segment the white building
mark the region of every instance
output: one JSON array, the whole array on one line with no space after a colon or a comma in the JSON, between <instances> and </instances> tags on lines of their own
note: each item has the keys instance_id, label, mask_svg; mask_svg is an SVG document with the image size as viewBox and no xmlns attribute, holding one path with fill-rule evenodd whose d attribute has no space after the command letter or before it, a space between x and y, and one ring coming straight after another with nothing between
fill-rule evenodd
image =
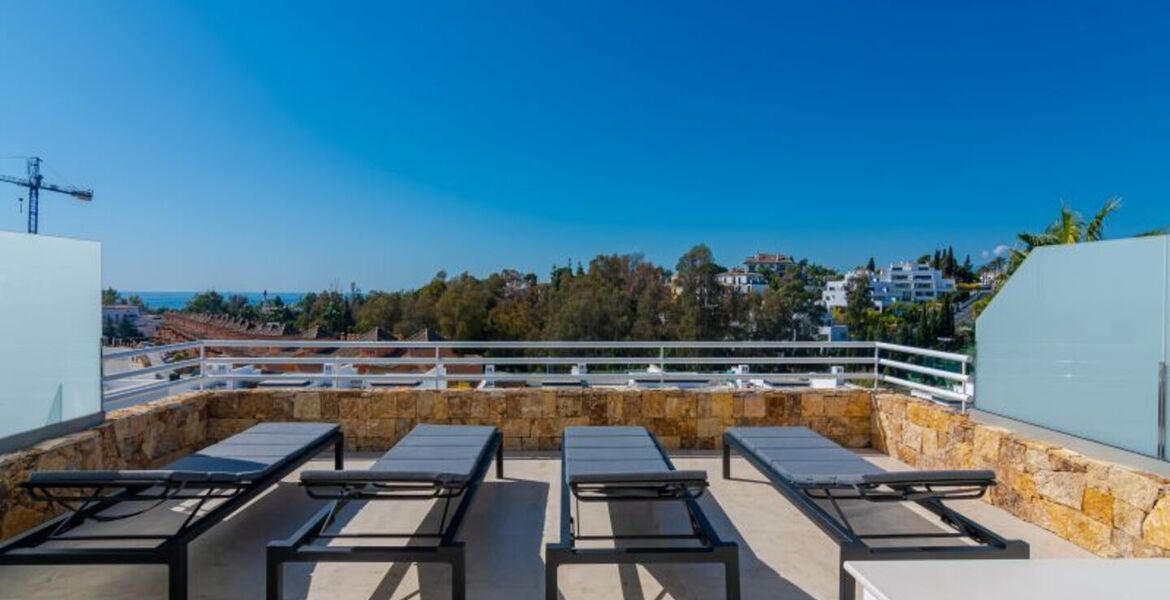
<instances>
[{"instance_id":1,"label":"white building","mask_svg":"<svg viewBox=\"0 0 1170 600\"><path fill-rule=\"evenodd\" d=\"M716 276L718 283L725 287L731 288L740 293L762 293L768 289L768 285L767 280L764 275L742 269L733 269L733 270L720 273Z\"/></svg>"},{"instance_id":2,"label":"white building","mask_svg":"<svg viewBox=\"0 0 1170 600\"><path fill-rule=\"evenodd\" d=\"M847 273L844 279L827 282L822 294L822 302L827 309L846 307L849 282L859 277L868 277L871 289L871 297L876 308L882 311L897 302L919 302L933 300L944 294L955 292L955 283L953 279L943 278L941 271L924 264L917 264L909 262L893 263L876 274L860 269Z\"/></svg>"},{"instance_id":3,"label":"white building","mask_svg":"<svg viewBox=\"0 0 1170 600\"><path fill-rule=\"evenodd\" d=\"M123 319L128 319L140 332L145 337L150 338L156 334L161 325L161 318L156 316L144 313L138 306L125 304L117 305L102 305L102 317L103 323L117 323Z\"/></svg>"},{"instance_id":4,"label":"white building","mask_svg":"<svg viewBox=\"0 0 1170 600\"><path fill-rule=\"evenodd\" d=\"M744 260L743 267L738 267L717 275L718 282L725 287L731 288L741 293L763 293L769 288L766 274L772 273L778 276L783 276L787 268L795 262L790 257L776 253L758 253Z\"/></svg>"}]
</instances>

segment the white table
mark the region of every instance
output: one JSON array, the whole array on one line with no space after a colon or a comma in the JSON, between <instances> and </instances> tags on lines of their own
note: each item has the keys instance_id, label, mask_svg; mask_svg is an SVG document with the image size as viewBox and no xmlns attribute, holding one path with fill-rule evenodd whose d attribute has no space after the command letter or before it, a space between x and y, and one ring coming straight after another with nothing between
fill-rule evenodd
<instances>
[{"instance_id":1,"label":"white table","mask_svg":"<svg viewBox=\"0 0 1170 600\"><path fill-rule=\"evenodd\" d=\"M844 566L861 587L866 600L1133 600L1170 598L1170 559L1061 559L1057 560L943 560L921 561L850 561Z\"/></svg>"}]
</instances>

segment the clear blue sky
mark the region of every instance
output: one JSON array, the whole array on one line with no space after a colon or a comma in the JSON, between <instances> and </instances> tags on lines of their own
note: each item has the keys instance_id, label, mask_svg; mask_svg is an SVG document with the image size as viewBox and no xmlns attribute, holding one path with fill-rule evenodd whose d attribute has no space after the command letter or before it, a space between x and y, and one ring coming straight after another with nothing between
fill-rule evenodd
<instances>
[{"instance_id":1,"label":"clear blue sky","mask_svg":"<svg viewBox=\"0 0 1170 600\"><path fill-rule=\"evenodd\" d=\"M1062 198L1087 213L1115 194L1126 202L1109 233L1121 235L1170 224L1170 13L1164 3L884 2L705 3L555 2L32 2L8 0L0 13L0 156L40 153L52 168L46 178L93 186L97 198L87 206L50 193L42 199L42 233L102 240L106 284L137 290L257 289L306 290L355 281L366 290L420 285L439 269L482 274L508 266L546 275L551 264L614 252L639 252L670 267L692 243L707 242L725 265L757 250L781 251L838 267L909 258L946 243L974 256L1052 219ZM0 229L23 230L13 185L0 185ZM20 174L23 162L0 159L0 173Z\"/></svg>"}]
</instances>

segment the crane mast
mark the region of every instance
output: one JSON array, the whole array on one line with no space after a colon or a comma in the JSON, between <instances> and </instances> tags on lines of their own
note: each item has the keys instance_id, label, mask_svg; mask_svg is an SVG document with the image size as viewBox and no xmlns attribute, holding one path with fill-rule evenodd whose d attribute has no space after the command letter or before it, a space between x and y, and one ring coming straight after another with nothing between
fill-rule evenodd
<instances>
[{"instance_id":1,"label":"crane mast","mask_svg":"<svg viewBox=\"0 0 1170 600\"><path fill-rule=\"evenodd\" d=\"M37 235L39 227L39 192L43 190L65 194L82 201L91 201L93 197L93 190L57 185L45 182L40 172L41 159L37 157L28 157L27 162L27 178L23 179L15 177L0 175L0 181L10 183L27 188L29 205L28 218L28 233Z\"/></svg>"}]
</instances>

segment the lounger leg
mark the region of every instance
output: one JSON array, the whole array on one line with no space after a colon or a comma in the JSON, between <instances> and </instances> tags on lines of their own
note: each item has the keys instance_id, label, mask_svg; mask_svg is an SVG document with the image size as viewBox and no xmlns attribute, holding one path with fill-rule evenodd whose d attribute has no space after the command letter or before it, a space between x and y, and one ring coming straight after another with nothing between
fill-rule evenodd
<instances>
[{"instance_id":1,"label":"lounger leg","mask_svg":"<svg viewBox=\"0 0 1170 600\"><path fill-rule=\"evenodd\" d=\"M840 571L840 583L839 600L855 600L856 592L856 583L852 575L847 572L842 564Z\"/></svg>"},{"instance_id":2,"label":"lounger leg","mask_svg":"<svg viewBox=\"0 0 1170 600\"><path fill-rule=\"evenodd\" d=\"M726 600L739 600L741 595L740 584L740 579L738 559L738 547L732 546L724 563L725 567L725 572Z\"/></svg>"},{"instance_id":3,"label":"lounger leg","mask_svg":"<svg viewBox=\"0 0 1170 600\"><path fill-rule=\"evenodd\" d=\"M344 438L342 435L334 446L334 462L335 470L344 470Z\"/></svg>"},{"instance_id":4,"label":"lounger leg","mask_svg":"<svg viewBox=\"0 0 1170 600\"><path fill-rule=\"evenodd\" d=\"M722 451L722 459L723 479L730 479L731 449L729 444L724 439Z\"/></svg>"},{"instance_id":5,"label":"lounger leg","mask_svg":"<svg viewBox=\"0 0 1170 600\"><path fill-rule=\"evenodd\" d=\"M466 600L466 576L465 555L463 547L459 547L452 552L452 557L450 562L452 582L452 592L451 596L452 600Z\"/></svg>"},{"instance_id":6,"label":"lounger leg","mask_svg":"<svg viewBox=\"0 0 1170 600\"><path fill-rule=\"evenodd\" d=\"M557 551L546 546L545 585L545 600L558 600L559 594L557 578L558 574L559 561L557 555Z\"/></svg>"},{"instance_id":7,"label":"lounger leg","mask_svg":"<svg viewBox=\"0 0 1170 600\"><path fill-rule=\"evenodd\" d=\"M266 566L266 596L267 600L281 600L283 597L283 573L282 564L271 551L267 553Z\"/></svg>"},{"instance_id":8,"label":"lounger leg","mask_svg":"<svg viewBox=\"0 0 1170 600\"><path fill-rule=\"evenodd\" d=\"M498 479L504 479L504 450L502 440L497 450L496 459L496 475Z\"/></svg>"},{"instance_id":9,"label":"lounger leg","mask_svg":"<svg viewBox=\"0 0 1170 600\"><path fill-rule=\"evenodd\" d=\"M170 556L167 564L168 568L168 596L169 600L186 600L188 596L187 584L188 576L187 550L185 546L180 546L173 549Z\"/></svg>"}]
</instances>

